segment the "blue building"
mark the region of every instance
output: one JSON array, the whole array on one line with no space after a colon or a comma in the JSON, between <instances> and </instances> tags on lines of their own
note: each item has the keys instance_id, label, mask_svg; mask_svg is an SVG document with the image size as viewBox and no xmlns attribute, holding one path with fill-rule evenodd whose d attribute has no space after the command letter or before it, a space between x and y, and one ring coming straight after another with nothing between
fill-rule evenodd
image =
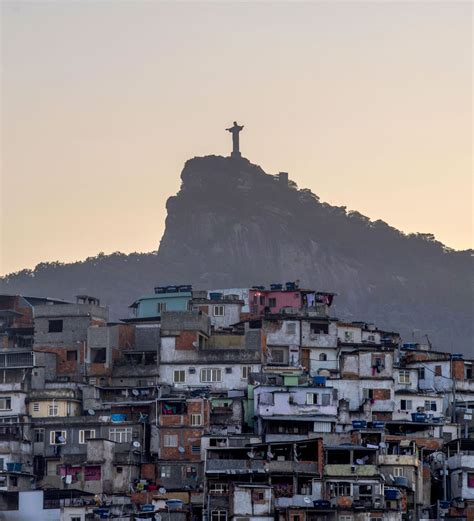
<instances>
[{"instance_id":1,"label":"blue building","mask_svg":"<svg viewBox=\"0 0 474 521\"><path fill-rule=\"evenodd\" d=\"M163 286L155 287L155 293L151 295L145 295L136 300L130 307L134 309L134 313L137 318L161 317L161 314L165 311L185 311L189 310L192 297L192 286L188 285L181 285L179 286Z\"/></svg>"}]
</instances>

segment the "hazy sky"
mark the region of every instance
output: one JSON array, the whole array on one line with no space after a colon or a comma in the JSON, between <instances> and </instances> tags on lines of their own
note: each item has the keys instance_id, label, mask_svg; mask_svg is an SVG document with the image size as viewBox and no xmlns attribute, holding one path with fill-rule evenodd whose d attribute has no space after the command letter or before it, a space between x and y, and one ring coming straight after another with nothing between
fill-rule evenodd
<instances>
[{"instance_id":1,"label":"hazy sky","mask_svg":"<svg viewBox=\"0 0 474 521\"><path fill-rule=\"evenodd\" d=\"M308 187L330 204L343 205L408 232L430 232L447 245L462 250L472 245L472 2L313 2L209 3L85 1L28 2L2 2L1 103L2 142L1 273L6 273L47 261L73 261L102 252L156 250L164 228L166 198L178 191L183 163L193 156L230 153L232 137L223 130L235 120L246 126L240 139L243 155L269 172L288 171L301 188Z\"/></svg>"}]
</instances>

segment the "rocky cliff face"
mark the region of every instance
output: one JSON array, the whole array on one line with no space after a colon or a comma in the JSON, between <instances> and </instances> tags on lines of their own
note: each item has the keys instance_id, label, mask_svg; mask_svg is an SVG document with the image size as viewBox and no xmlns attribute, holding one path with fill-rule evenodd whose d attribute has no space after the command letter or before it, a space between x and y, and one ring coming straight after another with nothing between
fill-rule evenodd
<instances>
[{"instance_id":1,"label":"rocky cliff face","mask_svg":"<svg viewBox=\"0 0 474 521\"><path fill-rule=\"evenodd\" d=\"M78 292L91 292L110 304L115 317L127 315L126 305L157 284L192 283L197 287L230 287L266 284L299 279L301 285L339 293L333 310L341 319L374 321L381 328L400 330L407 341L412 339L414 329L417 340L427 333L437 348L468 353L473 345L472 311L473 307L471 252L450 251L429 235L405 235L381 221L372 222L361 214L323 203L308 190L298 190L295 184L267 174L259 167L246 160L209 156L190 160L184 165L180 193L168 199L166 229L157 253L104 256L68 265L41 265L33 272L23 272L4 278L0 283L0 291L31 293L67 298Z\"/></svg>"}]
</instances>

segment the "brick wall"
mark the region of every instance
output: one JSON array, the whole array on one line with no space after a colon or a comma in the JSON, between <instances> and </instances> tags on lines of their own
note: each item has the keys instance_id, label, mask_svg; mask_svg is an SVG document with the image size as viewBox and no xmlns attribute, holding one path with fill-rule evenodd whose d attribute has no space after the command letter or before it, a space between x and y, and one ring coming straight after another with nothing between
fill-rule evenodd
<instances>
[{"instance_id":1,"label":"brick wall","mask_svg":"<svg viewBox=\"0 0 474 521\"><path fill-rule=\"evenodd\" d=\"M40 352L51 353L56 355L56 368L57 374L64 375L74 375L79 373L79 369L78 364L83 362L83 354L82 349L77 349L73 347L69 348L63 347L35 347L34 352ZM79 360L67 360L67 351L74 351L75 349L78 353L77 356Z\"/></svg>"},{"instance_id":2,"label":"brick wall","mask_svg":"<svg viewBox=\"0 0 474 521\"><path fill-rule=\"evenodd\" d=\"M389 389L374 389L373 392L373 396L374 400L389 400L391 397L391 390Z\"/></svg>"},{"instance_id":3,"label":"brick wall","mask_svg":"<svg viewBox=\"0 0 474 521\"><path fill-rule=\"evenodd\" d=\"M176 350L192 350L196 349L192 344L197 341L197 331L182 331L176 339L175 346Z\"/></svg>"},{"instance_id":4,"label":"brick wall","mask_svg":"<svg viewBox=\"0 0 474 521\"><path fill-rule=\"evenodd\" d=\"M465 375L464 368L464 361L462 360L453 360L452 363L452 377L456 380L464 380Z\"/></svg>"}]
</instances>

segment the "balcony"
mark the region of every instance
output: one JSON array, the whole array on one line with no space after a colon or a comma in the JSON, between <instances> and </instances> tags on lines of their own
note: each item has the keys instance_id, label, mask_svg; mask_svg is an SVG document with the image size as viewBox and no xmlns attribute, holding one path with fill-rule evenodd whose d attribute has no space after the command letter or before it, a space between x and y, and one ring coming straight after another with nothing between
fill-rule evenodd
<instances>
[{"instance_id":1,"label":"balcony","mask_svg":"<svg viewBox=\"0 0 474 521\"><path fill-rule=\"evenodd\" d=\"M310 405L304 404L290 403L283 409L280 404L273 405L259 404L257 415L263 418L273 417L277 416L282 419L287 416L289 421L295 419L301 421L306 418L310 421L314 421L321 420L320 415L336 417L337 415L338 409L336 405Z\"/></svg>"},{"instance_id":2,"label":"balcony","mask_svg":"<svg viewBox=\"0 0 474 521\"><path fill-rule=\"evenodd\" d=\"M292 497L281 497L275 498L275 508L304 508L313 507L314 501L321 499L320 497L309 495L295 495ZM309 497L310 502L306 501Z\"/></svg>"},{"instance_id":3,"label":"balcony","mask_svg":"<svg viewBox=\"0 0 474 521\"><path fill-rule=\"evenodd\" d=\"M12 352L0 353L0 369L30 368L34 367L34 355L32 351L24 351L20 352Z\"/></svg>"},{"instance_id":4,"label":"balcony","mask_svg":"<svg viewBox=\"0 0 474 521\"><path fill-rule=\"evenodd\" d=\"M324 468L324 472L326 476L333 477L349 477L353 476L358 477L367 477L378 476L379 474L378 470L376 465L360 465L338 464L327 464Z\"/></svg>"},{"instance_id":5,"label":"balcony","mask_svg":"<svg viewBox=\"0 0 474 521\"><path fill-rule=\"evenodd\" d=\"M371 404L371 411L374 412L393 412L395 409L395 402L392 400L375 400L373 404Z\"/></svg>"},{"instance_id":6,"label":"balcony","mask_svg":"<svg viewBox=\"0 0 474 521\"><path fill-rule=\"evenodd\" d=\"M401 465L408 465L416 467L420 466L419 465L419 461L417 456L411 455L395 455L389 454L391 455L378 455L378 461L379 465L390 465L394 466Z\"/></svg>"},{"instance_id":7,"label":"balcony","mask_svg":"<svg viewBox=\"0 0 474 521\"><path fill-rule=\"evenodd\" d=\"M270 472L287 473L312 473L316 474L318 470L316 462L273 461L269 462L262 460L249 460L217 459L208 459L206 465L206 472L230 474L257 473L266 473Z\"/></svg>"}]
</instances>

